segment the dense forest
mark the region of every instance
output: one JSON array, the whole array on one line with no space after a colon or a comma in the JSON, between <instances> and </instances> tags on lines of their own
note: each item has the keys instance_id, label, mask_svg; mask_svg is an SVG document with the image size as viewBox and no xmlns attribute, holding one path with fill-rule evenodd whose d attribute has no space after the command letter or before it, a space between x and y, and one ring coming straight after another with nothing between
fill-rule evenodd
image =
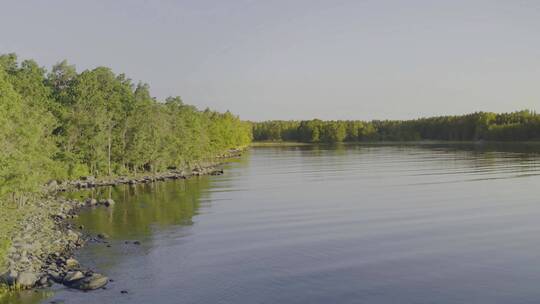
<instances>
[{"instance_id":1,"label":"dense forest","mask_svg":"<svg viewBox=\"0 0 540 304\"><path fill-rule=\"evenodd\" d=\"M458 116L445 116L408 120L340 121L323 121L318 119L303 121L269 121L253 123L253 139L260 141L295 141L316 143L321 142L331 143L336 142L379 141L447 140L452 141L476 141L480 140L501 141L519 141L540 140L540 115L530 111L518 111L520 112L498 114L486 112L481 112Z\"/></svg>"},{"instance_id":2,"label":"dense forest","mask_svg":"<svg viewBox=\"0 0 540 304\"><path fill-rule=\"evenodd\" d=\"M170 97L163 101L159 101L152 97L148 85L141 83L135 84L123 74L115 74L107 67L99 67L78 73L73 65L63 61L55 65L48 71L32 60L18 61L15 54L0 55L0 156L0 201L37 191L41 185L50 179L68 179L88 175L103 176L127 174L144 171L155 172L173 168L187 167L225 153L230 149L248 145L251 139L251 126L230 113L219 113L207 109L202 111L183 103L180 97Z\"/></svg>"}]
</instances>

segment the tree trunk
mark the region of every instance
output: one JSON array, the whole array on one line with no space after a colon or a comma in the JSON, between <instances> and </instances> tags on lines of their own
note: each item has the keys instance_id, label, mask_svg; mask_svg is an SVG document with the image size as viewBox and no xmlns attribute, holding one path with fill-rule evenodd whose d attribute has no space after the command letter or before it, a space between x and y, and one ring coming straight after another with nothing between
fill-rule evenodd
<instances>
[{"instance_id":1,"label":"tree trunk","mask_svg":"<svg viewBox=\"0 0 540 304\"><path fill-rule=\"evenodd\" d=\"M112 138L111 140L112 134L110 133L112 133L111 129L109 129L108 140L108 175L111 176L111 145Z\"/></svg>"}]
</instances>

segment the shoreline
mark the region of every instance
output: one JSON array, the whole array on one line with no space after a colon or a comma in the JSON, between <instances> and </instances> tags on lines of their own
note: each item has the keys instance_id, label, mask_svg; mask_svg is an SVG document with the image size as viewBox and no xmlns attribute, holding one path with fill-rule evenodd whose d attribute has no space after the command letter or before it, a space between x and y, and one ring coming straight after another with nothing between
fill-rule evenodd
<instances>
[{"instance_id":1,"label":"shoreline","mask_svg":"<svg viewBox=\"0 0 540 304\"><path fill-rule=\"evenodd\" d=\"M45 185L45 191L42 197L31 201L24 207L28 213L22 221L18 223L4 262L5 267L0 270L0 301L2 297L2 290L11 290L41 288L48 288L55 283L64 285L71 288L87 291L102 288L110 281L107 277L81 265L73 256L76 251L84 247L87 242L91 241L107 243L107 236L102 234L95 236L85 233L83 227L74 227L72 220L76 218L78 213L87 208L105 208L112 207L115 202L111 199L107 199L98 201L90 197L82 201L62 197L61 193L65 192L85 190L100 187L143 184L180 179L185 179L207 175L220 175L224 173L221 167L225 160L241 156L244 150L236 149L216 158L216 162L197 165L190 169L174 170L152 174L136 174L128 176L96 178L90 177L60 183L52 181Z\"/></svg>"},{"instance_id":2,"label":"shoreline","mask_svg":"<svg viewBox=\"0 0 540 304\"><path fill-rule=\"evenodd\" d=\"M433 140L424 140L402 141L397 141L385 140L383 141L348 141L329 143L331 142L311 142L289 141L255 141L250 144L250 147L280 146L304 146L327 145L375 145L408 144L414 145L431 144L458 144L481 145L540 145L540 140L526 141L489 141L485 140L481 141L455 141Z\"/></svg>"}]
</instances>

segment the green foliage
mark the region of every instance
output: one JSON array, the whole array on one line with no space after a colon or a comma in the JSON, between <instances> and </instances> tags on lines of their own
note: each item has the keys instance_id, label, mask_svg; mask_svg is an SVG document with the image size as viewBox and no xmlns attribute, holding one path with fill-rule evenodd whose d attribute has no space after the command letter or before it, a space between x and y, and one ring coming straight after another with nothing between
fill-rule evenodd
<instances>
[{"instance_id":1,"label":"green foliage","mask_svg":"<svg viewBox=\"0 0 540 304\"><path fill-rule=\"evenodd\" d=\"M28 97L30 93L24 98L16 91L11 83L10 78L23 88L28 84L23 79L13 76L19 73L18 66L11 64L9 72L14 74L9 75L5 68L0 70L0 147L0 207L0 272L2 272L3 257L10 244L11 234L19 220L24 214L19 206L24 205L27 198L40 190L40 186L51 176L55 174L57 167L52 158L56 150L54 139L49 132L54 127L54 118L38 103L34 103Z\"/></svg>"},{"instance_id":2,"label":"green foliage","mask_svg":"<svg viewBox=\"0 0 540 304\"><path fill-rule=\"evenodd\" d=\"M293 141L298 140L296 132L298 127L300 126L299 122L295 121L267 121L264 122L253 124L253 136L259 140L274 141L278 141L282 140L287 141Z\"/></svg>"},{"instance_id":3,"label":"green foliage","mask_svg":"<svg viewBox=\"0 0 540 304\"><path fill-rule=\"evenodd\" d=\"M193 106L185 105L179 97L171 97L162 103L151 97L148 85L144 84L133 85L130 79L123 74L117 75L108 68L100 67L78 74L73 66L64 61L56 64L49 73L32 60L26 60L19 64L16 54L0 55L0 145L0 201L38 191L43 183L52 178L75 178L90 174L98 176L147 171L155 172L169 168L187 167L223 154L231 149L247 145L251 140L251 125L228 112L199 111Z\"/></svg>"},{"instance_id":4,"label":"green foliage","mask_svg":"<svg viewBox=\"0 0 540 304\"><path fill-rule=\"evenodd\" d=\"M42 185L50 179L64 179L90 175L98 176L135 173L145 171L155 172L168 169L189 167L221 155L232 149L248 145L251 140L251 125L228 112L199 111L195 107L184 104L179 97L169 98L163 103L151 97L148 85L141 84L134 86L124 74L117 75L108 68L100 67L78 74L73 66L64 61L55 65L49 73L32 60L26 60L19 64L15 54L0 55L0 160L0 269L5 251L9 246L10 234L28 209L21 208L29 198L40 191Z\"/></svg>"},{"instance_id":5,"label":"green foliage","mask_svg":"<svg viewBox=\"0 0 540 304\"><path fill-rule=\"evenodd\" d=\"M457 141L475 141L480 140L503 141L521 141L540 140L540 115L530 111L520 111L518 112L501 114L481 112L458 116L445 116L403 121L378 120L370 121L322 121L317 119L304 121L269 121L253 123L253 136L256 141L278 141L325 142L386 141L442 140Z\"/></svg>"},{"instance_id":6,"label":"green foliage","mask_svg":"<svg viewBox=\"0 0 540 304\"><path fill-rule=\"evenodd\" d=\"M0 149L0 200L9 195L19 197L24 193L32 193L39 190L39 186L49 178L55 164L52 158L56 149L50 130L54 127L54 118L42 108L29 102L21 97L14 89L4 71L0 69L0 126L0 141L2 149Z\"/></svg>"}]
</instances>

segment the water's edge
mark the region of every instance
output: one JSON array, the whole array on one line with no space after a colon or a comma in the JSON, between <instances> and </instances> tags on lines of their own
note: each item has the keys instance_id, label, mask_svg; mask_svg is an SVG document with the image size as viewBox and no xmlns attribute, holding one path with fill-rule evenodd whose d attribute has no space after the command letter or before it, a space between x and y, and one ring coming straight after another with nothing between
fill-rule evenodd
<instances>
[{"instance_id":1,"label":"water's edge","mask_svg":"<svg viewBox=\"0 0 540 304\"><path fill-rule=\"evenodd\" d=\"M93 198L83 200L67 199L63 193L103 187L113 187L119 185L131 185L152 183L180 179L186 179L206 175L218 175L223 174L222 164L228 160L241 156L243 150L235 149L218 158L215 162L195 166L188 170L171 171L152 174L142 174L115 178L85 179L69 181L62 183L50 182L45 187L45 194L41 199L28 203L33 205L25 206L29 211L13 238L6 259L6 268L0 275L0 285L4 291L0 295L2 301L2 295L19 289L47 288L56 283L83 290L91 290L103 287L107 284L108 279L81 265L72 256L89 241L97 241L106 242L107 235L91 236L81 227L73 227L72 220L77 217L79 212L87 208L102 207L110 207L115 203L111 198L99 201ZM75 274L75 279L69 278Z\"/></svg>"}]
</instances>

